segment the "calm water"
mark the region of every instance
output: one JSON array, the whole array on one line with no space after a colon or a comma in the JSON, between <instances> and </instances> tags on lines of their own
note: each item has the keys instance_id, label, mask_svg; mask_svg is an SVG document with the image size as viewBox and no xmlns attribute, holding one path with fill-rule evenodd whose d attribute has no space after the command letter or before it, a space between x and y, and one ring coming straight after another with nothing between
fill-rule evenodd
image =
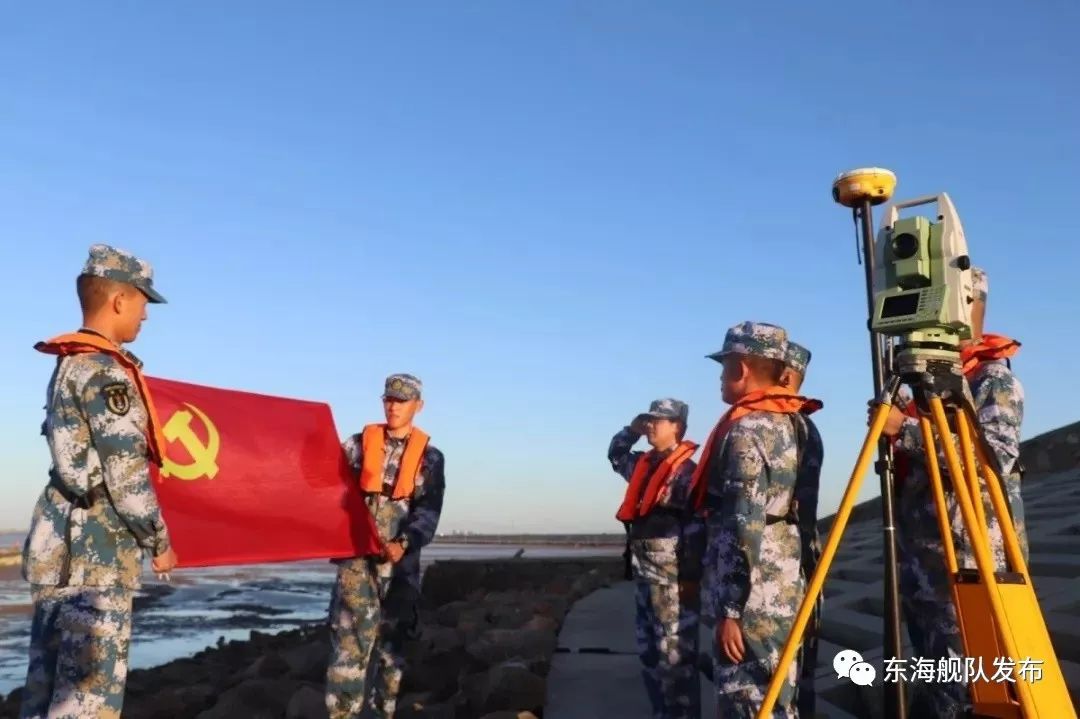
<instances>
[{"instance_id":1,"label":"calm water","mask_svg":"<svg viewBox=\"0 0 1080 719\"><path fill-rule=\"evenodd\" d=\"M133 668L153 666L184 656L188 656L216 643L221 636L227 640L247 638L252 630L273 633L325 618L336 567L325 560L290 563L184 570L174 573L171 582L165 585L148 572L141 592L137 595L130 660ZM9 571L0 577L0 694L6 694L24 682L30 622L30 602L27 584ZM422 555L424 566L440 559L481 560L512 556L520 547L513 545L494 546L442 544L426 547ZM590 556L621 553L621 548L536 547L525 547L526 557ZM0 549L21 544L23 536L0 533Z\"/></svg>"}]
</instances>

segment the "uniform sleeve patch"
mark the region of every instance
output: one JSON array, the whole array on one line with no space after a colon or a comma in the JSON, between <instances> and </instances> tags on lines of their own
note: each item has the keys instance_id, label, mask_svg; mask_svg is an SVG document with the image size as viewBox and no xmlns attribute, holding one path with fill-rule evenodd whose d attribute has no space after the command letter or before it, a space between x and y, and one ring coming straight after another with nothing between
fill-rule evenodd
<instances>
[{"instance_id":1,"label":"uniform sleeve patch","mask_svg":"<svg viewBox=\"0 0 1080 719\"><path fill-rule=\"evenodd\" d=\"M103 392L108 410L117 415L123 416L127 414L130 409L131 404L128 392L128 386L124 383L115 383L104 387L102 391Z\"/></svg>"}]
</instances>

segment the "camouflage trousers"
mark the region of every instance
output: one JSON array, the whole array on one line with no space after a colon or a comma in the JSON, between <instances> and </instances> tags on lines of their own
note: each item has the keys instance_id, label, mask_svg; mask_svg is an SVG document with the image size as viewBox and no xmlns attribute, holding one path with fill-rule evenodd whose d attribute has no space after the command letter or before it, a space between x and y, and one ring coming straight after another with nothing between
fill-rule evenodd
<instances>
[{"instance_id":1,"label":"camouflage trousers","mask_svg":"<svg viewBox=\"0 0 1080 719\"><path fill-rule=\"evenodd\" d=\"M680 581L680 576L689 574L679 570L676 539L635 540L632 544L634 573L636 588L636 642L642 666L642 674L654 719L698 719L700 715L700 677L697 665L700 605L700 587L698 581Z\"/></svg>"},{"instance_id":2,"label":"camouflage trousers","mask_svg":"<svg viewBox=\"0 0 1080 719\"><path fill-rule=\"evenodd\" d=\"M820 591L806 626L797 658L798 674L798 682L796 699L797 715L802 719L813 719L816 711L816 672L818 661L818 651L821 623L821 614L824 593ZM804 568L804 580L807 587L815 570L817 560L815 559Z\"/></svg>"},{"instance_id":3,"label":"camouflage trousers","mask_svg":"<svg viewBox=\"0 0 1080 719\"><path fill-rule=\"evenodd\" d=\"M713 674L717 700L717 716L725 719L754 718L764 701L768 687L779 666L780 656L791 632L806 589L803 575L801 541L797 528L786 523L778 523L765 527L756 564L750 572L750 589L737 622L742 635L743 653L741 662L732 662L714 636ZM788 664L777 700L770 716L776 718L795 719L797 687L800 667L796 660ZM711 547L706 566L713 567L731 561ZM717 614L714 632L717 636L726 620L715 607L712 612Z\"/></svg>"},{"instance_id":4,"label":"camouflage trousers","mask_svg":"<svg viewBox=\"0 0 1080 719\"><path fill-rule=\"evenodd\" d=\"M28 669L20 717L24 719L37 718L62 719L86 717L120 717L124 699L131 628L132 590L119 587L60 587L33 585L31 591L34 607L31 631Z\"/></svg>"},{"instance_id":5,"label":"camouflage trousers","mask_svg":"<svg viewBox=\"0 0 1080 719\"><path fill-rule=\"evenodd\" d=\"M731 663L722 647L714 639L714 679L717 701L717 717L725 719L753 719L764 701L767 689L779 665L779 659L792 628L802 594L801 576L795 572L786 584L795 589L795 602L778 602L761 593L756 598L753 589L740 621L744 652L741 663ZM796 697L801 666L797 660L788 664L785 678L770 716L779 719L794 719L799 716L796 710ZM769 578L762 583L780 587L780 582L775 578ZM717 628L726 620L717 618Z\"/></svg>"},{"instance_id":6,"label":"camouflage trousers","mask_svg":"<svg viewBox=\"0 0 1080 719\"><path fill-rule=\"evenodd\" d=\"M718 719L754 719L765 698L766 693L788 633L756 640L744 633L743 640L745 654L742 662L736 665L730 662L719 645L715 646L714 665ZM796 719L802 715L797 712L795 703L796 683L799 667L795 661L789 665L787 681L783 685L770 716L776 719ZM792 621L784 622L784 629L790 631ZM745 681L748 676L752 681Z\"/></svg>"},{"instance_id":7,"label":"camouflage trousers","mask_svg":"<svg viewBox=\"0 0 1080 719\"><path fill-rule=\"evenodd\" d=\"M925 476L915 476L906 481L898 503L898 549L900 568L901 603L914 657L935 660L964 657L964 648L945 560L945 550L937 520L937 511ZM966 682L919 682L915 683L910 716L960 717L971 704ZM947 490L945 495L953 544L959 568L975 569L977 565L955 494ZM987 520L989 545L996 572L1006 569L1002 532L988 497L984 497L984 510ZM1022 552L1027 559L1027 544L1021 513L1016 524ZM992 675L993 667L986 667Z\"/></svg>"},{"instance_id":8,"label":"camouflage trousers","mask_svg":"<svg viewBox=\"0 0 1080 719\"><path fill-rule=\"evenodd\" d=\"M407 582L385 576L372 559L356 558L340 562L329 610L331 649L326 685L326 705L330 719L365 717L391 719L394 715L404 667L403 647L405 642L415 630L417 622L416 606L418 598Z\"/></svg>"}]
</instances>

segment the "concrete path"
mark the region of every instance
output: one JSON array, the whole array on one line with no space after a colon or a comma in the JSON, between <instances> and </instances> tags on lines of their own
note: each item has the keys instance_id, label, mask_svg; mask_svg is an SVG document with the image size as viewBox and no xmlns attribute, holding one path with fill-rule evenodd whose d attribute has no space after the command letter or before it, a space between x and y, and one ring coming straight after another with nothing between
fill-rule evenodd
<instances>
[{"instance_id":1,"label":"concrete path","mask_svg":"<svg viewBox=\"0 0 1080 719\"><path fill-rule=\"evenodd\" d=\"M554 655L547 683L547 694L544 712L545 719L602 719L609 716L624 719L652 719L649 702L645 692L635 645L634 618L634 591L632 582L620 582L589 595L576 603L570 610L559 636L559 651ZM702 719L716 717L714 685L702 675ZM851 714L828 702L819 692L818 716L836 719L853 719ZM819 688L831 669L831 655L823 649L819 658ZM702 626L701 651L713 652L713 644L708 627Z\"/></svg>"},{"instance_id":2,"label":"concrete path","mask_svg":"<svg viewBox=\"0 0 1080 719\"><path fill-rule=\"evenodd\" d=\"M650 707L641 676L641 667L636 650L634 625L635 605L633 583L621 582L595 592L577 602L568 614L559 636L559 650L553 658L547 684L547 698L544 710L545 719L600 719L604 717L618 717L622 719L652 719ZM713 685L706 678L702 677L703 718L716 715ZM702 641L708 641L708 633L703 630Z\"/></svg>"}]
</instances>

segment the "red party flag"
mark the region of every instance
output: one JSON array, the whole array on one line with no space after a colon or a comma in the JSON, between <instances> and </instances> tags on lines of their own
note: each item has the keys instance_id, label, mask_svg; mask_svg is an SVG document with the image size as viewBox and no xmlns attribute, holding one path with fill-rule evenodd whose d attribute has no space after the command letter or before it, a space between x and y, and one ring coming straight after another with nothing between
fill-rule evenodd
<instances>
[{"instance_id":1,"label":"red party flag","mask_svg":"<svg viewBox=\"0 0 1080 719\"><path fill-rule=\"evenodd\" d=\"M147 376L166 442L162 467L152 469L154 487L181 567L211 566L351 557L382 552L377 532L343 452L328 404L215 388Z\"/></svg>"}]
</instances>

